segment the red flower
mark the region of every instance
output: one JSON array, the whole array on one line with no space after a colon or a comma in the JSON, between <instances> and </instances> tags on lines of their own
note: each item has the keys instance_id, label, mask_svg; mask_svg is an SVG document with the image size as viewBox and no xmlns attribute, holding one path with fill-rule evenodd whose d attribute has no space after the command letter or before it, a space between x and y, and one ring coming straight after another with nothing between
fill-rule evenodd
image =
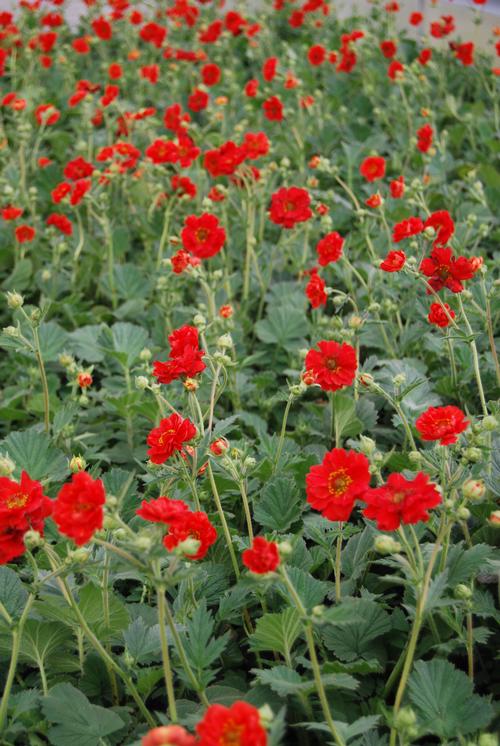
<instances>
[{"instance_id":1,"label":"red flower","mask_svg":"<svg viewBox=\"0 0 500 746\"><path fill-rule=\"evenodd\" d=\"M432 57L432 50L428 48L425 48L420 51L420 53L418 57L418 62L423 66L424 66L429 62Z\"/></svg>"},{"instance_id":2,"label":"red flower","mask_svg":"<svg viewBox=\"0 0 500 746\"><path fill-rule=\"evenodd\" d=\"M326 58L326 49L320 44L311 46L308 52L308 60L311 65L316 66L323 64Z\"/></svg>"},{"instance_id":3,"label":"red flower","mask_svg":"<svg viewBox=\"0 0 500 746\"><path fill-rule=\"evenodd\" d=\"M265 155L269 152L270 145L269 140L264 132L253 133L250 132L246 133L242 147L245 151L246 159L253 160Z\"/></svg>"},{"instance_id":4,"label":"red flower","mask_svg":"<svg viewBox=\"0 0 500 746\"><path fill-rule=\"evenodd\" d=\"M439 440L441 445L449 445L456 442L460 433L467 429L470 421L466 419L464 413L456 406L451 405L440 407L430 407L416 419L415 425L422 440L429 441Z\"/></svg>"},{"instance_id":5,"label":"red flower","mask_svg":"<svg viewBox=\"0 0 500 746\"><path fill-rule=\"evenodd\" d=\"M36 233L35 229L31 226L24 224L15 227L15 236L18 243L27 243L32 241L35 237Z\"/></svg>"},{"instance_id":6,"label":"red flower","mask_svg":"<svg viewBox=\"0 0 500 746\"><path fill-rule=\"evenodd\" d=\"M222 436L217 438L211 443L209 447L210 451L214 456L218 457L224 454L228 450L229 446L229 441L224 437Z\"/></svg>"},{"instance_id":7,"label":"red flower","mask_svg":"<svg viewBox=\"0 0 500 746\"><path fill-rule=\"evenodd\" d=\"M8 221L12 220L16 220L17 218L22 216L23 212L24 212L22 208L15 207L15 206L10 205L2 209L1 213L4 220Z\"/></svg>"},{"instance_id":8,"label":"red flower","mask_svg":"<svg viewBox=\"0 0 500 746\"><path fill-rule=\"evenodd\" d=\"M143 500L140 508L135 511L137 515L149 522L169 524L173 520L181 513L190 510L184 501L172 499L167 496L159 496L161 497L149 501Z\"/></svg>"},{"instance_id":9,"label":"red flower","mask_svg":"<svg viewBox=\"0 0 500 746\"><path fill-rule=\"evenodd\" d=\"M208 63L202 67L201 72L203 83L207 86L211 86L215 85L220 82L221 76L221 69L217 64L213 63Z\"/></svg>"},{"instance_id":10,"label":"red flower","mask_svg":"<svg viewBox=\"0 0 500 746\"><path fill-rule=\"evenodd\" d=\"M196 436L197 432L196 427L188 418L184 419L175 412L167 418L162 419L158 427L151 430L147 438L147 443L150 447L148 451L148 455L152 462L156 464L162 464L172 456L177 451L182 451L184 443L188 442Z\"/></svg>"},{"instance_id":11,"label":"red flower","mask_svg":"<svg viewBox=\"0 0 500 746\"><path fill-rule=\"evenodd\" d=\"M181 274L187 267L192 265L191 259L192 259L191 255L185 250L181 249L174 255L171 258L172 269L175 274ZM201 260L197 260L198 262Z\"/></svg>"},{"instance_id":12,"label":"red flower","mask_svg":"<svg viewBox=\"0 0 500 746\"><path fill-rule=\"evenodd\" d=\"M393 60L388 67L387 74L390 79L393 80L402 79L404 72L404 65L400 62L396 60Z\"/></svg>"},{"instance_id":13,"label":"red flower","mask_svg":"<svg viewBox=\"0 0 500 746\"><path fill-rule=\"evenodd\" d=\"M454 232L454 222L448 211L444 210L432 213L427 219L424 224L424 228L432 227L436 231L436 235L433 246L444 246L448 241Z\"/></svg>"},{"instance_id":14,"label":"red flower","mask_svg":"<svg viewBox=\"0 0 500 746\"><path fill-rule=\"evenodd\" d=\"M377 192L365 200L365 204L369 207L373 208L377 208L381 205L383 201L381 195Z\"/></svg>"},{"instance_id":15,"label":"red flower","mask_svg":"<svg viewBox=\"0 0 500 746\"><path fill-rule=\"evenodd\" d=\"M255 97L257 93L259 85L259 81L256 79L250 79L246 84L244 90L246 97Z\"/></svg>"},{"instance_id":16,"label":"red flower","mask_svg":"<svg viewBox=\"0 0 500 746\"><path fill-rule=\"evenodd\" d=\"M462 281L469 280L474 276L476 269L474 261L470 260L465 257L454 257L451 248L447 247L440 247L436 246L432 251L431 256L423 259L420 265L420 270L425 276L429 278L428 282L433 290L438 291L445 287L455 293L463 292L463 286Z\"/></svg>"},{"instance_id":17,"label":"red flower","mask_svg":"<svg viewBox=\"0 0 500 746\"><path fill-rule=\"evenodd\" d=\"M391 531L399 528L401 524L412 524L429 520L428 510L435 507L441 503L441 496L435 485L429 482L429 477L420 471L412 481L398 473L390 474L385 485L374 489L367 490L361 499L367 503L367 508L363 510L363 515L372 520L376 520L378 530Z\"/></svg>"},{"instance_id":18,"label":"red flower","mask_svg":"<svg viewBox=\"0 0 500 746\"><path fill-rule=\"evenodd\" d=\"M246 154L245 148L237 145L232 141L228 141L218 148L206 152L204 158L204 166L211 176L214 177L225 175L232 175L238 166L245 160Z\"/></svg>"},{"instance_id":19,"label":"red flower","mask_svg":"<svg viewBox=\"0 0 500 746\"><path fill-rule=\"evenodd\" d=\"M356 352L352 346L346 343L340 344L334 341L320 341L317 345L318 349L309 350L305 359L305 370L314 375L315 382L325 391L335 391L353 384L357 367Z\"/></svg>"},{"instance_id":20,"label":"red flower","mask_svg":"<svg viewBox=\"0 0 500 746\"><path fill-rule=\"evenodd\" d=\"M189 95L187 103L188 107L191 111L198 112L204 109L208 106L209 100L209 95L205 92L200 89L196 89Z\"/></svg>"},{"instance_id":21,"label":"red flower","mask_svg":"<svg viewBox=\"0 0 500 746\"><path fill-rule=\"evenodd\" d=\"M64 176L71 181L75 181L89 177L93 174L94 166L83 158L82 156L78 156L77 158L67 163L63 171Z\"/></svg>"},{"instance_id":22,"label":"red flower","mask_svg":"<svg viewBox=\"0 0 500 746\"><path fill-rule=\"evenodd\" d=\"M262 67L262 75L265 81L269 82L273 80L276 74L278 62L278 60L276 57L272 57L265 60Z\"/></svg>"},{"instance_id":23,"label":"red flower","mask_svg":"<svg viewBox=\"0 0 500 746\"><path fill-rule=\"evenodd\" d=\"M87 372L80 372L77 377L77 381L78 385L82 388L87 388L91 386L93 382L93 379L91 374Z\"/></svg>"},{"instance_id":24,"label":"red flower","mask_svg":"<svg viewBox=\"0 0 500 746\"><path fill-rule=\"evenodd\" d=\"M156 139L153 143L146 148L145 153L146 157L156 164L169 163L173 163L177 162L179 157L177 145L172 141L168 140Z\"/></svg>"},{"instance_id":25,"label":"red flower","mask_svg":"<svg viewBox=\"0 0 500 746\"><path fill-rule=\"evenodd\" d=\"M403 267L406 261L406 254L402 251L399 250L395 251L389 251L385 259L379 265L381 270L388 272L396 272L400 271Z\"/></svg>"},{"instance_id":26,"label":"red flower","mask_svg":"<svg viewBox=\"0 0 500 746\"><path fill-rule=\"evenodd\" d=\"M311 199L309 193L304 188L292 187L288 188L282 187L272 195L269 216L272 222L287 229L293 228L297 224L309 220L313 214L310 208Z\"/></svg>"},{"instance_id":27,"label":"red flower","mask_svg":"<svg viewBox=\"0 0 500 746\"><path fill-rule=\"evenodd\" d=\"M404 194L405 189L404 178L405 177L401 176L396 179L390 182L390 191L392 199L397 199L401 198Z\"/></svg>"},{"instance_id":28,"label":"red flower","mask_svg":"<svg viewBox=\"0 0 500 746\"><path fill-rule=\"evenodd\" d=\"M103 506L105 502L105 491L101 479L94 480L85 470L72 475L72 481L62 487L54 503L53 512L53 518L62 534L71 538L79 546L88 542L96 531L102 529L103 523Z\"/></svg>"},{"instance_id":29,"label":"red flower","mask_svg":"<svg viewBox=\"0 0 500 746\"><path fill-rule=\"evenodd\" d=\"M344 239L338 232L334 231L324 236L318 243L316 246L316 250L318 257L319 265L325 266L332 262L336 262L341 258L344 241Z\"/></svg>"},{"instance_id":30,"label":"red flower","mask_svg":"<svg viewBox=\"0 0 500 746\"><path fill-rule=\"evenodd\" d=\"M383 157L375 156L366 157L361 164L359 169L362 176L369 182L373 182L384 177L386 169L385 159Z\"/></svg>"},{"instance_id":31,"label":"red flower","mask_svg":"<svg viewBox=\"0 0 500 746\"><path fill-rule=\"evenodd\" d=\"M151 22L144 25L141 29L139 33L140 38L147 43L152 43L157 49L161 47L167 35L167 30L153 22Z\"/></svg>"},{"instance_id":32,"label":"red flower","mask_svg":"<svg viewBox=\"0 0 500 746\"><path fill-rule=\"evenodd\" d=\"M183 247L193 255L201 259L210 258L220 251L225 241L226 237L225 229L219 225L219 221L217 217L210 213L204 213L199 216L191 215L186 217L181 235Z\"/></svg>"},{"instance_id":33,"label":"red flower","mask_svg":"<svg viewBox=\"0 0 500 746\"><path fill-rule=\"evenodd\" d=\"M391 40L385 40L380 43L380 47L381 51L385 58L390 59L394 57L397 51L397 46L395 42Z\"/></svg>"},{"instance_id":34,"label":"red flower","mask_svg":"<svg viewBox=\"0 0 500 746\"><path fill-rule=\"evenodd\" d=\"M475 46L473 42L466 42L461 44L455 45L452 48L454 52L457 59L465 66L470 66L474 64L474 50Z\"/></svg>"},{"instance_id":35,"label":"red flower","mask_svg":"<svg viewBox=\"0 0 500 746\"><path fill-rule=\"evenodd\" d=\"M370 482L369 462L365 455L349 450L334 448L326 454L321 464L312 466L306 477L306 486L307 502L315 509L321 512L325 518L335 521L347 521L354 506L355 500L365 492Z\"/></svg>"},{"instance_id":36,"label":"red flower","mask_svg":"<svg viewBox=\"0 0 500 746\"><path fill-rule=\"evenodd\" d=\"M312 308L317 308L322 305L326 305L328 297L325 291L326 283L319 275L316 269L311 272L309 281L305 290L307 296L311 304Z\"/></svg>"},{"instance_id":37,"label":"red flower","mask_svg":"<svg viewBox=\"0 0 500 746\"><path fill-rule=\"evenodd\" d=\"M182 726L174 725L155 727L142 737L141 746L197 746L197 739L186 731Z\"/></svg>"},{"instance_id":38,"label":"red flower","mask_svg":"<svg viewBox=\"0 0 500 746\"><path fill-rule=\"evenodd\" d=\"M71 222L65 215L56 213L51 213L46 221L46 225L55 227L59 230L64 234L69 236L72 235L73 227Z\"/></svg>"},{"instance_id":39,"label":"red flower","mask_svg":"<svg viewBox=\"0 0 500 746\"><path fill-rule=\"evenodd\" d=\"M112 28L110 24L104 17L101 16L94 20L93 20L91 24L95 34L102 40L106 41L112 39Z\"/></svg>"},{"instance_id":40,"label":"red flower","mask_svg":"<svg viewBox=\"0 0 500 746\"><path fill-rule=\"evenodd\" d=\"M424 17L422 13L418 12L414 12L410 14L409 19L409 23L414 26L418 26L422 22Z\"/></svg>"},{"instance_id":41,"label":"red flower","mask_svg":"<svg viewBox=\"0 0 500 746\"><path fill-rule=\"evenodd\" d=\"M455 313L446 302L443 304L447 312L442 308L441 304L437 303L431 303L430 310L427 318L430 323L442 328L447 327L451 323L450 318L455 319Z\"/></svg>"},{"instance_id":42,"label":"red flower","mask_svg":"<svg viewBox=\"0 0 500 746\"><path fill-rule=\"evenodd\" d=\"M433 140L433 130L431 126L427 123L417 130L417 147L422 153L426 153L430 148L432 144Z\"/></svg>"},{"instance_id":43,"label":"red flower","mask_svg":"<svg viewBox=\"0 0 500 746\"><path fill-rule=\"evenodd\" d=\"M265 117L270 121L283 121L283 105L280 99L276 96L272 96L262 103L262 107Z\"/></svg>"},{"instance_id":44,"label":"red flower","mask_svg":"<svg viewBox=\"0 0 500 746\"><path fill-rule=\"evenodd\" d=\"M42 536L44 529L44 519L51 514L52 501L44 495L42 485L37 481L32 480L27 473L23 470L19 483L6 477L0 477L0 564L5 564L23 554L25 550L23 536L29 530L38 531Z\"/></svg>"},{"instance_id":45,"label":"red flower","mask_svg":"<svg viewBox=\"0 0 500 746\"><path fill-rule=\"evenodd\" d=\"M60 117L60 113L57 109L53 104L42 104L37 107L35 111L35 116L38 123L40 125L50 126L54 124L58 121Z\"/></svg>"},{"instance_id":46,"label":"red flower","mask_svg":"<svg viewBox=\"0 0 500 746\"><path fill-rule=\"evenodd\" d=\"M159 383L168 384L177 379L183 377L194 377L203 371L207 367L201 358L205 355L204 351L199 349L199 334L197 328L190 326L183 326L172 333L168 338L171 346L169 358L166 362L154 361L153 374Z\"/></svg>"},{"instance_id":47,"label":"red flower","mask_svg":"<svg viewBox=\"0 0 500 746\"><path fill-rule=\"evenodd\" d=\"M267 734L261 724L259 711L253 706L243 701L236 701L229 707L217 704L209 706L202 720L196 727L199 738L198 746L267 746Z\"/></svg>"},{"instance_id":48,"label":"red flower","mask_svg":"<svg viewBox=\"0 0 500 746\"><path fill-rule=\"evenodd\" d=\"M199 511L193 512L189 510L183 510L178 512L174 518L170 520L168 532L163 539L163 543L168 551L172 551L181 543L191 538L200 543L194 552L189 551L184 554L186 558L192 560L204 559L209 549L215 542L217 538L217 533L205 512Z\"/></svg>"},{"instance_id":49,"label":"red flower","mask_svg":"<svg viewBox=\"0 0 500 746\"><path fill-rule=\"evenodd\" d=\"M422 232L424 228L424 223L419 217L411 217L396 224L393 229L393 242L399 242L407 238L418 234Z\"/></svg>"},{"instance_id":50,"label":"red flower","mask_svg":"<svg viewBox=\"0 0 500 746\"><path fill-rule=\"evenodd\" d=\"M280 559L278 547L275 542L270 542L262 537L257 537L253 539L251 548L246 550L242 554L242 560L244 565L252 572L256 574L264 574L275 571L280 563Z\"/></svg>"},{"instance_id":51,"label":"red flower","mask_svg":"<svg viewBox=\"0 0 500 746\"><path fill-rule=\"evenodd\" d=\"M123 71L121 65L117 63L111 63L108 68L108 74L109 78L113 80L121 78L123 74Z\"/></svg>"}]
</instances>

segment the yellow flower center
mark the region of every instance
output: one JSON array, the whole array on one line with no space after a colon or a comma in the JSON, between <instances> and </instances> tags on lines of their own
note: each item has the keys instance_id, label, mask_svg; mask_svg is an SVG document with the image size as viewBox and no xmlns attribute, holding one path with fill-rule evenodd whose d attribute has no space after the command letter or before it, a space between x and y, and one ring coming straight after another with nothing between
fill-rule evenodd
<instances>
[{"instance_id":1,"label":"yellow flower center","mask_svg":"<svg viewBox=\"0 0 500 746\"><path fill-rule=\"evenodd\" d=\"M353 479L348 475L345 468L341 468L331 473L328 478L328 492L335 497L339 497L344 494L352 483Z\"/></svg>"}]
</instances>

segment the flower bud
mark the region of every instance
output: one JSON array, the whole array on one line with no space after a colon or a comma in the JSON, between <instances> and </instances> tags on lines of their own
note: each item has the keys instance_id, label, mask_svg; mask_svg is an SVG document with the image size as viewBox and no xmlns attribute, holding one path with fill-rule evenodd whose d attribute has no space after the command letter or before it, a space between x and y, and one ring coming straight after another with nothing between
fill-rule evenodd
<instances>
[{"instance_id":1,"label":"flower bud","mask_svg":"<svg viewBox=\"0 0 500 746\"><path fill-rule=\"evenodd\" d=\"M255 458L251 457L246 457L243 463L244 468L247 469L251 469L255 467L256 463L257 463Z\"/></svg>"},{"instance_id":2,"label":"flower bud","mask_svg":"<svg viewBox=\"0 0 500 746\"><path fill-rule=\"evenodd\" d=\"M139 390L144 390L148 388L149 382L146 376L136 376L135 379L135 387Z\"/></svg>"},{"instance_id":3,"label":"flower bud","mask_svg":"<svg viewBox=\"0 0 500 746\"><path fill-rule=\"evenodd\" d=\"M195 379L191 378L186 378L183 385L186 390L190 392L193 392L197 390L199 386L198 382Z\"/></svg>"},{"instance_id":4,"label":"flower bud","mask_svg":"<svg viewBox=\"0 0 500 746\"><path fill-rule=\"evenodd\" d=\"M13 338L18 337L19 337L19 331L17 327L11 326L7 326L9 327L4 327L2 331L5 335Z\"/></svg>"},{"instance_id":5,"label":"flower bud","mask_svg":"<svg viewBox=\"0 0 500 746\"><path fill-rule=\"evenodd\" d=\"M205 327L207 322L206 323L206 318L201 314L196 314L193 319L193 322L196 327Z\"/></svg>"},{"instance_id":6,"label":"flower bud","mask_svg":"<svg viewBox=\"0 0 500 746\"><path fill-rule=\"evenodd\" d=\"M290 542L286 541L283 541L278 544L278 550L280 554L280 556L285 557L289 556L293 553L293 548Z\"/></svg>"},{"instance_id":7,"label":"flower bud","mask_svg":"<svg viewBox=\"0 0 500 746\"><path fill-rule=\"evenodd\" d=\"M468 600L473 596L472 591L470 587L462 583L457 585L454 589L454 595L457 599L464 600Z\"/></svg>"},{"instance_id":8,"label":"flower bud","mask_svg":"<svg viewBox=\"0 0 500 746\"><path fill-rule=\"evenodd\" d=\"M373 454L376 448L376 444L374 440L370 437L361 435L360 438L360 451L367 456Z\"/></svg>"},{"instance_id":9,"label":"flower bud","mask_svg":"<svg viewBox=\"0 0 500 746\"><path fill-rule=\"evenodd\" d=\"M469 447L464 451L463 456L466 460L474 463L480 461L482 456L481 450L477 448L473 447Z\"/></svg>"},{"instance_id":10,"label":"flower bud","mask_svg":"<svg viewBox=\"0 0 500 746\"><path fill-rule=\"evenodd\" d=\"M81 547L76 549L69 553L68 558L72 561L79 563L85 563L89 558L90 554L88 550Z\"/></svg>"},{"instance_id":11,"label":"flower bud","mask_svg":"<svg viewBox=\"0 0 500 746\"><path fill-rule=\"evenodd\" d=\"M194 555L198 552L201 545L201 541L193 537L189 537L183 541L178 544L175 551L180 554L190 556Z\"/></svg>"},{"instance_id":12,"label":"flower bud","mask_svg":"<svg viewBox=\"0 0 500 746\"><path fill-rule=\"evenodd\" d=\"M232 347L233 343L233 342L232 338L230 334L225 334L220 336L217 340L217 346L223 349Z\"/></svg>"},{"instance_id":13,"label":"flower bud","mask_svg":"<svg viewBox=\"0 0 500 746\"><path fill-rule=\"evenodd\" d=\"M393 377L392 381L395 386L401 386L405 383L407 379L405 374L401 373Z\"/></svg>"},{"instance_id":14,"label":"flower bud","mask_svg":"<svg viewBox=\"0 0 500 746\"><path fill-rule=\"evenodd\" d=\"M265 729L269 729L274 719L274 715L272 710L269 705L266 704L258 709L260 720L260 725Z\"/></svg>"},{"instance_id":15,"label":"flower bud","mask_svg":"<svg viewBox=\"0 0 500 746\"><path fill-rule=\"evenodd\" d=\"M402 548L400 542L396 541L392 536L385 534L381 534L376 537L374 541L374 550L380 554L384 555L388 554L399 553Z\"/></svg>"},{"instance_id":16,"label":"flower bud","mask_svg":"<svg viewBox=\"0 0 500 746\"><path fill-rule=\"evenodd\" d=\"M361 384L365 386L369 386L374 383L374 377L369 373L364 372L359 375L359 380Z\"/></svg>"},{"instance_id":17,"label":"flower bud","mask_svg":"<svg viewBox=\"0 0 500 746\"><path fill-rule=\"evenodd\" d=\"M6 294L8 307L15 310L23 306L24 302L23 296L16 292L7 292Z\"/></svg>"},{"instance_id":18,"label":"flower bud","mask_svg":"<svg viewBox=\"0 0 500 746\"><path fill-rule=\"evenodd\" d=\"M484 733L479 736L478 742L478 746L498 746L498 738L496 734L490 733Z\"/></svg>"},{"instance_id":19,"label":"flower bud","mask_svg":"<svg viewBox=\"0 0 500 746\"><path fill-rule=\"evenodd\" d=\"M484 417L481 423L482 428L487 432L491 432L495 431L498 427L498 422L497 418L491 415L487 415L489 416Z\"/></svg>"},{"instance_id":20,"label":"flower bud","mask_svg":"<svg viewBox=\"0 0 500 746\"><path fill-rule=\"evenodd\" d=\"M23 538L26 548L30 550L40 547L44 543L44 539L38 531L30 530L25 533Z\"/></svg>"},{"instance_id":21,"label":"flower bud","mask_svg":"<svg viewBox=\"0 0 500 746\"><path fill-rule=\"evenodd\" d=\"M485 484L483 480L475 479L470 479L463 484L462 489L464 497L472 501L480 501L484 497L486 490Z\"/></svg>"},{"instance_id":22,"label":"flower bud","mask_svg":"<svg viewBox=\"0 0 500 746\"><path fill-rule=\"evenodd\" d=\"M137 550L147 552L152 548L153 544L152 538L145 534L140 534L134 538L134 546Z\"/></svg>"},{"instance_id":23,"label":"flower bud","mask_svg":"<svg viewBox=\"0 0 500 746\"><path fill-rule=\"evenodd\" d=\"M31 321L35 323L39 322L41 318L41 310L38 308L34 308L31 312L30 317Z\"/></svg>"},{"instance_id":24,"label":"flower bud","mask_svg":"<svg viewBox=\"0 0 500 746\"><path fill-rule=\"evenodd\" d=\"M60 353L58 360L61 365L66 368L68 368L72 366L75 362L75 360L72 355L66 353L62 353L61 355Z\"/></svg>"},{"instance_id":25,"label":"flower bud","mask_svg":"<svg viewBox=\"0 0 500 746\"><path fill-rule=\"evenodd\" d=\"M324 603L319 605L317 605L312 608L312 613L313 617L319 619L323 616L325 609Z\"/></svg>"},{"instance_id":26,"label":"flower bud","mask_svg":"<svg viewBox=\"0 0 500 746\"><path fill-rule=\"evenodd\" d=\"M500 528L500 510L497 510L492 512L488 518L488 524L493 527L498 528Z\"/></svg>"},{"instance_id":27,"label":"flower bud","mask_svg":"<svg viewBox=\"0 0 500 746\"><path fill-rule=\"evenodd\" d=\"M214 456L221 456L227 451L229 447L229 443L225 437L219 437L212 442L209 447L211 452Z\"/></svg>"},{"instance_id":28,"label":"flower bud","mask_svg":"<svg viewBox=\"0 0 500 746\"><path fill-rule=\"evenodd\" d=\"M141 361L146 362L150 360L152 356L152 351L148 348L143 348L140 353L139 357Z\"/></svg>"},{"instance_id":29,"label":"flower bud","mask_svg":"<svg viewBox=\"0 0 500 746\"><path fill-rule=\"evenodd\" d=\"M71 459L69 463L69 468L72 473L76 473L85 470L87 464L84 458L80 455L74 455Z\"/></svg>"},{"instance_id":30,"label":"flower bud","mask_svg":"<svg viewBox=\"0 0 500 746\"><path fill-rule=\"evenodd\" d=\"M457 516L459 520L463 520L465 521L469 519L471 515L470 511L468 508L461 506L463 507L458 508L457 511Z\"/></svg>"},{"instance_id":31,"label":"flower bud","mask_svg":"<svg viewBox=\"0 0 500 746\"><path fill-rule=\"evenodd\" d=\"M417 723L417 718L415 712L409 707L404 707L399 710L395 718L394 727L399 731L403 731L413 727Z\"/></svg>"},{"instance_id":32,"label":"flower bud","mask_svg":"<svg viewBox=\"0 0 500 746\"><path fill-rule=\"evenodd\" d=\"M431 226L429 226L424 229L424 235L428 238L434 238L436 234L436 233L435 229Z\"/></svg>"},{"instance_id":33,"label":"flower bud","mask_svg":"<svg viewBox=\"0 0 500 746\"><path fill-rule=\"evenodd\" d=\"M5 477L9 477L14 472L15 468L15 464L8 454L0 454L0 476Z\"/></svg>"}]
</instances>

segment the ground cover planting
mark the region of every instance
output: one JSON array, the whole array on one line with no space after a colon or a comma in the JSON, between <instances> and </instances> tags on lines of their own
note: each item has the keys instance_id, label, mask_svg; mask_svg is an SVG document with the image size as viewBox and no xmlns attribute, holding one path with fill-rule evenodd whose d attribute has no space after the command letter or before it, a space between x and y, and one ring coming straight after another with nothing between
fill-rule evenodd
<instances>
[{"instance_id":1,"label":"ground cover planting","mask_svg":"<svg viewBox=\"0 0 500 746\"><path fill-rule=\"evenodd\" d=\"M341 19L326 0L277 0L263 4L178 0L145 3L88 1L82 19L68 24L62 0L22 0L14 11L0 11L0 283L2 288L0 352L0 743L6 746L316 746L496 745L500 492L498 318L499 97L500 32L481 50L454 20L453 7L436 22L389 1L372 3L371 11ZM471 13L479 24L485 2L476 0Z\"/></svg>"}]
</instances>

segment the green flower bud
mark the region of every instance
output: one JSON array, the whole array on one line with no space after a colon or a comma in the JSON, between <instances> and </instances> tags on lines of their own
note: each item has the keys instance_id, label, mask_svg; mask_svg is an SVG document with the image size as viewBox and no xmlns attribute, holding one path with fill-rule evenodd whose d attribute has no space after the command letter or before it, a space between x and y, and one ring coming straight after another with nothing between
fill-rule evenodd
<instances>
[{"instance_id":1,"label":"green flower bud","mask_svg":"<svg viewBox=\"0 0 500 746\"><path fill-rule=\"evenodd\" d=\"M374 549L378 554L386 555L400 552L402 548L400 542L396 541L392 536L385 534L381 534L376 537L374 541Z\"/></svg>"},{"instance_id":2,"label":"green flower bud","mask_svg":"<svg viewBox=\"0 0 500 746\"><path fill-rule=\"evenodd\" d=\"M483 480L477 479L470 479L463 484L462 489L464 496L468 499L472 501L480 501L484 497L486 490L485 484Z\"/></svg>"},{"instance_id":3,"label":"green flower bud","mask_svg":"<svg viewBox=\"0 0 500 746\"><path fill-rule=\"evenodd\" d=\"M466 585L462 583L457 585L454 590L454 596L459 599L464 600L469 600L472 596L472 590Z\"/></svg>"},{"instance_id":4,"label":"green flower bud","mask_svg":"<svg viewBox=\"0 0 500 746\"><path fill-rule=\"evenodd\" d=\"M85 470L87 464L83 457L79 455L74 455L71 459L69 463L69 468L72 473L76 473Z\"/></svg>"},{"instance_id":5,"label":"green flower bud","mask_svg":"<svg viewBox=\"0 0 500 746\"><path fill-rule=\"evenodd\" d=\"M16 292L10 292L10 291L6 293L8 307L14 310L19 308L23 306L24 302L23 296Z\"/></svg>"},{"instance_id":6,"label":"green flower bud","mask_svg":"<svg viewBox=\"0 0 500 746\"><path fill-rule=\"evenodd\" d=\"M409 707L404 707L399 710L396 716L394 723L394 727L399 731L404 731L416 725L417 719L415 712Z\"/></svg>"}]
</instances>

